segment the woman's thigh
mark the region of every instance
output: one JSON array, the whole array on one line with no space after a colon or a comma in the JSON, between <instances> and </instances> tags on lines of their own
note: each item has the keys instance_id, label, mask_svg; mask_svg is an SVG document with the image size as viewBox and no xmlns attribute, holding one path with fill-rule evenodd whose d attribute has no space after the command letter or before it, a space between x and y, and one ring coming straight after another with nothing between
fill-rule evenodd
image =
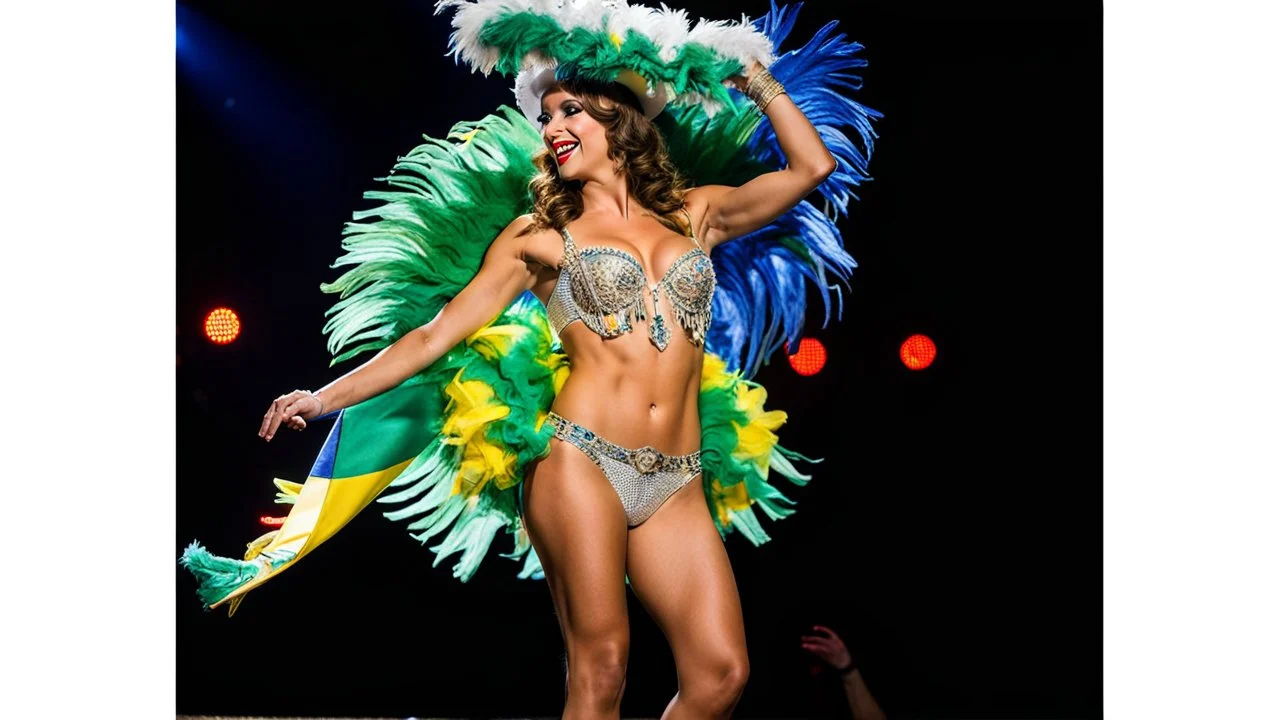
<instances>
[{"instance_id":1,"label":"woman's thigh","mask_svg":"<svg viewBox=\"0 0 1280 720\"><path fill-rule=\"evenodd\" d=\"M627 563L631 584L639 599L668 638L679 674L686 678L701 672L742 672L746 661L746 641L739 595L724 543L710 516L700 478L695 478L674 495L649 519L630 530L627 545Z\"/></svg>"},{"instance_id":2,"label":"woman's thigh","mask_svg":"<svg viewBox=\"0 0 1280 720\"><path fill-rule=\"evenodd\" d=\"M553 439L549 455L536 463L524 481L524 515L526 528L546 574L571 663L576 650L607 644L606 652L626 654L628 640L625 577L627 522L619 499L599 468L575 447Z\"/></svg>"}]
</instances>

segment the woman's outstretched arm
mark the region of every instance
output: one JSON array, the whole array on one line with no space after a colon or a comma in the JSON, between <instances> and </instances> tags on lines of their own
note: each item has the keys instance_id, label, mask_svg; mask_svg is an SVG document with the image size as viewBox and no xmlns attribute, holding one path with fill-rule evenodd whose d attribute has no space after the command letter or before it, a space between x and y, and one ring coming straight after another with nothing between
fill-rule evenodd
<instances>
[{"instance_id":1,"label":"woman's outstretched arm","mask_svg":"<svg viewBox=\"0 0 1280 720\"><path fill-rule=\"evenodd\" d=\"M363 364L325 386L314 394L299 390L281 396L272 403L262 421L259 436L270 441L281 424L300 430L306 427L306 420L359 403L395 387L441 357L449 350L495 317L522 292L532 287L537 275L537 265L527 259L526 246L532 234L520 234L532 221L528 216L522 216L507 226L491 245L476 276L426 324L409 332Z\"/></svg>"},{"instance_id":2,"label":"woman's outstretched arm","mask_svg":"<svg viewBox=\"0 0 1280 720\"><path fill-rule=\"evenodd\" d=\"M765 114L773 126L779 143L787 162L787 167L758 176L740 186L712 185L691 189L686 195L686 203L698 226L693 230L706 249L758 229L796 205L821 184L837 167L836 161L809 120L785 92L773 98L765 108ZM741 90L745 88L748 77L736 76L734 80ZM747 73L752 76L763 68L757 62Z\"/></svg>"}]
</instances>

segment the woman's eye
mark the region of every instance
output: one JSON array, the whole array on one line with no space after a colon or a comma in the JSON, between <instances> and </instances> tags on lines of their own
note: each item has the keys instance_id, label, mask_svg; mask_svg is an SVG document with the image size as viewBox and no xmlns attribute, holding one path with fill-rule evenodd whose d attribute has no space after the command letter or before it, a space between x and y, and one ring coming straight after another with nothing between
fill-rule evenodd
<instances>
[{"instance_id":1,"label":"woman's eye","mask_svg":"<svg viewBox=\"0 0 1280 720\"><path fill-rule=\"evenodd\" d=\"M581 109L575 106L571 106L565 109L566 115L573 115L578 113Z\"/></svg>"},{"instance_id":2,"label":"woman's eye","mask_svg":"<svg viewBox=\"0 0 1280 720\"><path fill-rule=\"evenodd\" d=\"M537 122L541 125L545 126L550 121L550 117L548 113L543 113L536 118Z\"/></svg>"}]
</instances>

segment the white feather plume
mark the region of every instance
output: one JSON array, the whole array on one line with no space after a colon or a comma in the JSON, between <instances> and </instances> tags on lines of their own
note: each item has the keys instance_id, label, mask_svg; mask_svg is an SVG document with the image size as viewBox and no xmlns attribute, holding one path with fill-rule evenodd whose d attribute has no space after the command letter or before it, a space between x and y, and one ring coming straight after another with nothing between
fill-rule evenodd
<instances>
[{"instance_id":1,"label":"white feather plume","mask_svg":"<svg viewBox=\"0 0 1280 720\"><path fill-rule=\"evenodd\" d=\"M552 12L547 13L567 32L579 27L593 31L599 31L604 28L608 16L612 13L615 6L626 3L607 0L565 0L556 4L556 9Z\"/></svg>"},{"instance_id":2,"label":"white feather plume","mask_svg":"<svg viewBox=\"0 0 1280 720\"><path fill-rule=\"evenodd\" d=\"M689 31L689 23L687 14L684 10L668 8L664 3L653 15L649 36L660 49L659 57L665 62L670 62L674 61L680 48L687 42Z\"/></svg>"},{"instance_id":3,"label":"white feather plume","mask_svg":"<svg viewBox=\"0 0 1280 720\"><path fill-rule=\"evenodd\" d=\"M749 18L744 15L741 21L701 20L690 30L688 12L661 4L658 9L640 5L631 5L625 0L437 0L436 14L452 8L454 12L452 23L454 29L450 39L452 54L486 76L492 72L500 57L498 50L481 43L479 39L485 24L505 14L530 13L549 17L567 32L580 28L594 32L605 31L622 40L629 31L635 31L650 39L659 50L659 58L665 62L673 62L684 45L691 43L704 45L722 57L739 61L745 68L756 60L767 67L776 60L771 41L752 26ZM710 116L720 108L716 100L694 91L677 97L667 87L667 98L681 104L700 103ZM532 76L531 69L556 66L555 59L531 52L521 63L526 79ZM515 92L518 98L525 89L519 80Z\"/></svg>"},{"instance_id":4,"label":"white feather plume","mask_svg":"<svg viewBox=\"0 0 1280 720\"><path fill-rule=\"evenodd\" d=\"M775 61L772 42L750 24L750 20L744 15L741 22L701 19L688 34L687 42L701 44L709 47L723 57L736 59L745 67L749 66L752 60L757 60L767 68Z\"/></svg>"},{"instance_id":5,"label":"white feather plume","mask_svg":"<svg viewBox=\"0 0 1280 720\"><path fill-rule=\"evenodd\" d=\"M438 0L434 14L439 14L450 8L454 8L452 23L453 31L450 37L451 54L469 64L473 69L488 77L501 57L499 51L480 42L480 34L485 24L495 17L503 14L536 11L536 7L547 3L528 0Z\"/></svg>"}]
</instances>

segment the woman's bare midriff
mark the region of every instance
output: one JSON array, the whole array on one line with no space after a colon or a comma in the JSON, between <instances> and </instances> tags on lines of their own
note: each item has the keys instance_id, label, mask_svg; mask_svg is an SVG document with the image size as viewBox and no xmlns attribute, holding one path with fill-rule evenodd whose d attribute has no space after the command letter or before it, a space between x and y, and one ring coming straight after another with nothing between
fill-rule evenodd
<instances>
[{"instance_id":1,"label":"woman's bare midriff","mask_svg":"<svg viewBox=\"0 0 1280 720\"><path fill-rule=\"evenodd\" d=\"M646 302L648 321L632 320L632 331L616 337L604 339L578 320L563 328L559 335L564 351L570 360L570 375L552 405L553 411L616 444L633 449L650 446L665 454L680 455L695 452L702 446L698 407L704 348L694 345L664 302L662 316L671 338L662 352L649 340L649 325L653 316L653 304ZM637 221L642 234L586 214L574 222L581 246L614 246L638 259L650 255L654 277L689 249L691 241L651 219ZM526 250L526 259L545 268L533 292L545 304L554 288L563 256L563 239L558 231L542 231L532 238ZM643 240L652 250L645 254L637 240Z\"/></svg>"},{"instance_id":2,"label":"woman's bare midriff","mask_svg":"<svg viewBox=\"0 0 1280 720\"><path fill-rule=\"evenodd\" d=\"M637 322L630 333L607 339L600 337L580 322L572 323L561 331L561 341L570 360L570 375L551 407L554 412L589 429L615 444L630 448L651 446L663 453L678 455L694 452L700 448L701 436L698 407L703 351L689 341L673 317L664 317L665 322L672 330L670 344L661 352L649 341L647 322Z\"/></svg>"}]
</instances>

